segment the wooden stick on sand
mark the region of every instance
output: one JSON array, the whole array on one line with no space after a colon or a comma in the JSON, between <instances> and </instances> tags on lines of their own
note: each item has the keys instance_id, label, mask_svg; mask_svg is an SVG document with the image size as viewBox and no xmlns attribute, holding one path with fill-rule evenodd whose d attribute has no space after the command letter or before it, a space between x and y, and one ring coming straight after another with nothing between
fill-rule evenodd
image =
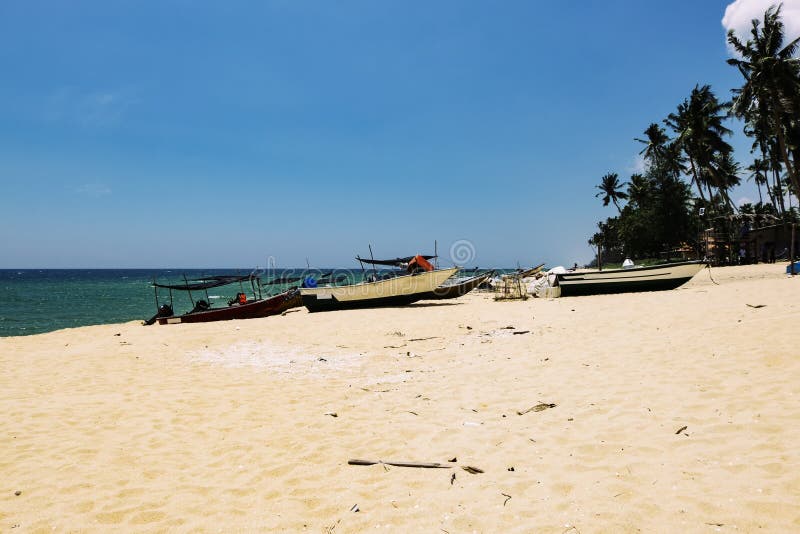
<instances>
[{"instance_id":1,"label":"wooden stick on sand","mask_svg":"<svg viewBox=\"0 0 800 534\"><path fill-rule=\"evenodd\" d=\"M383 461L379 460L375 461L358 459L350 459L348 462L349 465L361 465L366 466L380 464L402 467L425 468L451 468L451 466L445 465L438 463L428 463L406 462L397 462Z\"/></svg>"}]
</instances>

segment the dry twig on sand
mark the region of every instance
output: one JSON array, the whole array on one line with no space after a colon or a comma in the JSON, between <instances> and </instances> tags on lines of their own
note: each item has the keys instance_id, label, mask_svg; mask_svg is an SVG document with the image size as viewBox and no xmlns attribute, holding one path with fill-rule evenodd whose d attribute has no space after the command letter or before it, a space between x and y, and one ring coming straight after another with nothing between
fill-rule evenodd
<instances>
[{"instance_id":1,"label":"dry twig on sand","mask_svg":"<svg viewBox=\"0 0 800 534\"><path fill-rule=\"evenodd\" d=\"M547 409L556 407L556 404L552 403L548 404L549 403L540 403L535 406L523 411L517 411L518 416L524 415L532 411L535 412L539 412Z\"/></svg>"}]
</instances>

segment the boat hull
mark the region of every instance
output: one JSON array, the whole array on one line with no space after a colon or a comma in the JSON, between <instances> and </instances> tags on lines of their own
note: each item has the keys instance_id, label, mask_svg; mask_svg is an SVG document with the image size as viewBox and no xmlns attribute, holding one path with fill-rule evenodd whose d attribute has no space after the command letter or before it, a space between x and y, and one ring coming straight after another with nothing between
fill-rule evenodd
<instances>
[{"instance_id":1,"label":"boat hull","mask_svg":"<svg viewBox=\"0 0 800 534\"><path fill-rule=\"evenodd\" d=\"M493 275L494 271L475 276L456 284L448 285L442 285L438 287L431 292L426 293L421 296L420 300L441 300L457 298L465 295L486 281Z\"/></svg>"},{"instance_id":2,"label":"boat hull","mask_svg":"<svg viewBox=\"0 0 800 534\"><path fill-rule=\"evenodd\" d=\"M301 288L302 303L310 312L350 309L395 306L403 306L418 301L427 293L431 292L448 278L457 272L457 268L425 272L413 275L406 275L384 280L343 286L308 288Z\"/></svg>"},{"instance_id":3,"label":"boat hull","mask_svg":"<svg viewBox=\"0 0 800 534\"><path fill-rule=\"evenodd\" d=\"M164 317L159 317L158 321L160 325L169 324L196 323L241 319L259 318L277 314L302 304L298 290L294 289L268 298L249 302L245 304L235 304L227 307L189 313L180 316Z\"/></svg>"},{"instance_id":4,"label":"boat hull","mask_svg":"<svg viewBox=\"0 0 800 534\"><path fill-rule=\"evenodd\" d=\"M561 296L573 296L635 292L668 290L677 288L687 282L705 266L706 262L683 262L647 267L601 271L567 273L557 275Z\"/></svg>"}]
</instances>

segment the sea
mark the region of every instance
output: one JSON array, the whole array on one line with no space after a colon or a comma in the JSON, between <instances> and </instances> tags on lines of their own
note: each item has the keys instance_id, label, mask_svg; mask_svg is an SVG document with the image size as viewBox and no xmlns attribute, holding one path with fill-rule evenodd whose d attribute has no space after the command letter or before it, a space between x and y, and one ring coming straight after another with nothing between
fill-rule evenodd
<instances>
[{"instance_id":1,"label":"sea","mask_svg":"<svg viewBox=\"0 0 800 534\"><path fill-rule=\"evenodd\" d=\"M154 279L161 284L179 284L206 276L235 274L248 275L253 269L0 269L0 337L32 335L61 329L103 324L109 324L148 319L157 313L156 294L153 284ZM304 276L309 275L317 278L333 270L333 278L351 283L360 281L372 270L319 269L315 270L285 269L262 273L261 279L266 283L277 278ZM194 300L207 298L212 306L225 306L240 290L251 296L254 292L246 280L242 286L235 284L191 293ZM184 313L193 307L186 291L173 291L173 307L176 314ZM262 295L280 293L287 285L262 285ZM158 303L169 302L169 290L158 289Z\"/></svg>"}]
</instances>

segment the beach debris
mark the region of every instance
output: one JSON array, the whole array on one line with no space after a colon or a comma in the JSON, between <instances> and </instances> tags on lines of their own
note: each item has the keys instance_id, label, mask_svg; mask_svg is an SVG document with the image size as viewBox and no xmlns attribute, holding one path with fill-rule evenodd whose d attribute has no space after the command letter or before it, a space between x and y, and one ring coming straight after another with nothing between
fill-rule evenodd
<instances>
[{"instance_id":1,"label":"beach debris","mask_svg":"<svg viewBox=\"0 0 800 534\"><path fill-rule=\"evenodd\" d=\"M353 459L348 460L348 465L354 465L367 466L380 464L385 465L400 467L423 468L435 469L438 468L452 468L449 466L438 463L403 462L392 461Z\"/></svg>"},{"instance_id":2,"label":"beach debris","mask_svg":"<svg viewBox=\"0 0 800 534\"><path fill-rule=\"evenodd\" d=\"M336 418L338 417L338 414L335 412L327 412L322 415L330 416Z\"/></svg>"},{"instance_id":3,"label":"beach debris","mask_svg":"<svg viewBox=\"0 0 800 534\"><path fill-rule=\"evenodd\" d=\"M512 498L511 495L500 492L502 493L500 494L507 498L504 501L503 506L505 506L509 499L510 500Z\"/></svg>"},{"instance_id":4,"label":"beach debris","mask_svg":"<svg viewBox=\"0 0 800 534\"><path fill-rule=\"evenodd\" d=\"M512 466L508 468L507 471L512 472L516 471L514 470L516 469Z\"/></svg>"},{"instance_id":5,"label":"beach debris","mask_svg":"<svg viewBox=\"0 0 800 534\"><path fill-rule=\"evenodd\" d=\"M115 337L117 337L121 336L121 333L118 333L114 334Z\"/></svg>"},{"instance_id":6,"label":"beach debris","mask_svg":"<svg viewBox=\"0 0 800 534\"><path fill-rule=\"evenodd\" d=\"M754 305L750 304L746 304L746 306L757 309L760 308L766 307L766 305L762 304L758 304Z\"/></svg>"},{"instance_id":7,"label":"beach debris","mask_svg":"<svg viewBox=\"0 0 800 534\"><path fill-rule=\"evenodd\" d=\"M471 474L478 474L483 473L485 472L481 469L473 466L462 466L462 469Z\"/></svg>"},{"instance_id":8,"label":"beach debris","mask_svg":"<svg viewBox=\"0 0 800 534\"><path fill-rule=\"evenodd\" d=\"M430 340L435 339L441 339L441 337L435 336L431 337L417 338L413 338L408 340L409 342L422 341Z\"/></svg>"},{"instance_id":9,"label":"beach debris","mask_svg":"<svg viewBox=\"0 0 800 534\"><path fill-rule=\"evenodd\" d=\"M20 496L22 492L19 490L18 490L14 492L15 497L16 496Z\"/></svg>"},{"instance_id":10,"label":"beach debris","mask_svg":"<svg viewBox=\"0 0 800 534\"><path fill-rule=\"evenodd\" d=\"M724 526L724 523L721 523L707 522L706 525L713 526L721 527Z\"/></svg>"},{"instance_id":11,"label":"beach debris","mask_svg":"<svg viewBox=\"0 0 800 534\"><path fill-rule=\"evenodd\" d=\"M688 426L686 425L684 425L675 432L676 435L680 434L688 428Z\"/></svg>"},{"instance_id":12,"label":"beach debris","mask_svg":"<svg viewBox=\"0 0 800 534\"><path fill-rule=\"evenodd\" d=\"M356 513L360 511L358 504L354 504L350 509L350 512Z\"/></svg>"},{"instance_id":13,"label":"beach debris","mask_svg":"<svg viewBox=\"0 0 800 534\"><path fill-rule=\"evenodd\" d=\"M531 332L528 330L524 330L522 331L516 331L511 334L516 335L521 335L526 334Z\"/></svg>"},{"instance_id":14,"label":"beach debris","mask_svg":"<svg viewBox=\"0 0 800 534\"><path fill-rule=\"evenodd\" d=\"M336 522L326 528L326 534L332 534L338 524L340 523L341 519L338 519Z\"/></svg>"},{"instance_id":15,"label":"beach debris","mask_svg":"<svg viewBox=\"0 0 800 534\"><path fill-rule=\"evenodd\" d=\"M510 325L508 326L502 327L499 329L503 330L505 329L510 330L514 330L515 328L515 327Z\"/></svg>"},{"instance_id":16,"label":"beach debris","mask_svg":"<svg viewBox=\"0 0 800 534\"><path fill-rule=\"evenodd\" d=\"M457 457L453 457L453 458L448 460L448 462L457 462Z\"/></svg>"},{"instance_id":17,"label":"beach debris","mask_svg":"<svg viewBox=\"0 0 800 534\"><path fill-rule=\"evenodd\" d=\"M472 330L473 328L470 326L466 326L467 331L468 330Z\"/></svg>"},{"instance_id":18,"label":"beach debris","mask_svg":"<svg viewBox=\"0 0 800 534\"><path fill-rule=\"evenodd\" d=\"M517 411L518 416L524 415L532 411L535 412L539 412L548 409L556 407L557 405L553 403L540 403L526 410L522 411Z\"/></svg>"},{"instance_id":19,"label":"beach debris","mask_svg":"<svg viewBox=\"0 0 800 534\"><path fill-rule=\"evenodd\" d=\"M456 474L452 472L450 480L450 484L453 485L453 484L456 479Z\"/></svg>"},{"instance_id":20,"label":"beach debris","mask_svg":"<svg viewBox=\"0 0 800 534\"><path fill-rule=\"evenodd\" d=\"M413 415L417 416L420 415L416 412L412 411L407 411L407 413L413 414Z\"/></svg>"},{"instance_id":21,"label":"beach debris","mask_svg":"<svg viewBox=\"0 0 800 534\"><path fill-rule=\"evenodd\" d=\"M383 346L385 347L383 348L396 349L402 348L406 346L405 342L404 344L396 346L392 345Z\"/></svg>"},{"instance_id":22,"label":"beach debris","mask_svg":"<svg viewBox=\"0 0 800 534\"><path fill-rule=\"evenodd\" d=\"M318 361L325 362L327 362L326 358L320 357L319 356Z\"/></svg>"},{"instance_id":23,"label":"beach debris","mask_svg":"<svg viewBox=\"0 0 800 534\"><path fill-rule=\"evenodd\" d=\"M284 311L282 314L281 312L281 316L286 316L287 314L297 312L301 310L299 309L292 309L290 310Z\"/></svg>"},{"instance_id":24,"label":"beach debris","mask_svg":"<svg viewBox=\"0 0 800 534\"><path fill-rule=\"evenodd\" d=\"M393 331L395 332L390 332L386 335L391 335L400 337L404 337L406 335L401 331Z\"/></svg>"}]
</instances>

